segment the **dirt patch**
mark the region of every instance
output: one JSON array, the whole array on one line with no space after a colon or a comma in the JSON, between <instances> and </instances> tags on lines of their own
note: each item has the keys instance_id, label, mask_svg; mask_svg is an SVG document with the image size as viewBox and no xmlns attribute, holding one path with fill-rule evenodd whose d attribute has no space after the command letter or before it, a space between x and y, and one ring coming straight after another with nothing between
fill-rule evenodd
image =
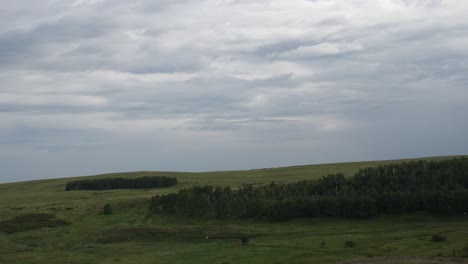
<instances>
[{"instance_id":1,"label":"dirt patch","mask_svg":"<svg viewBox=\"0 0 468 264\"><path fill-rule=\"evenodd\" d=\"M396 264L394 263L403 264L457 264L468 263L468 259L454 259L448 258L420 257L398 256L393 257L387 257L365 258L355 259L347 261L338 262L337 264Z\"/></svg>"}]
</instances>

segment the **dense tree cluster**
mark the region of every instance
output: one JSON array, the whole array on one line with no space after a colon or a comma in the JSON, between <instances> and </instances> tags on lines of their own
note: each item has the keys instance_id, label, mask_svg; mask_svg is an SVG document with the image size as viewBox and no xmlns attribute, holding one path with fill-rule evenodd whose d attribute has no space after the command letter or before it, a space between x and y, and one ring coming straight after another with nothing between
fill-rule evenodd
<instances>
[{"instance_id":1,"label":"dense tree cluster","mask_svg":"<svg viewBox=\"0 0 468 264\"><path fill-rule=\"evenodd\" d=\"M361 169L352 177L347 178L341 173L326 176L318 180L311 180L287 183L274 183L255 187L251 185L244 185L235 190L228 187L223 188L208 186L183 189L176 193L154 196L151 201L150 211L156 213L178 214L192 216L205 216L250 218L255 217L283 220L300 217L330 216L335 217L346 217L369 218L378 214L390 214L420 211L425 211L449 214L462 214L468 210L468 159L463 158L443 161L419 161Z\"/></svg>"},{"instance_id":2,"label":"dense tree cluster","mask_svg":"<svg viewBox=\"0 0 468 264\"><path fill-rule=\"evenodd\" d=\"M145 176L147 177L132 178L113 178L91 179L68 182L65 187L65 191L76 190L96 190L119 189L136 189L155 188L168 187L173 186L177 184L177 179L172 177L160 176Z\"/></svg>"}]
</instances>

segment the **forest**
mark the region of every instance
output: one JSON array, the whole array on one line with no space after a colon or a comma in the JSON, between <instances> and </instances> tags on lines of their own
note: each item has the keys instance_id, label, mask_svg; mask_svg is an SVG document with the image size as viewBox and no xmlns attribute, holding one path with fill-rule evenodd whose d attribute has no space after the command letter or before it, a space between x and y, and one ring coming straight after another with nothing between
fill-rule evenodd
<instances>
[{"instance_id":1,"label":"forest","mask_svg":"<svg viewBox=\"0 0 468 264\"><path fill-rule=\"evenodd\" d=\"M65 191L80 190L96 190L119 189L140 189L157 188L174 186L178 183L177 179L173 177L159 176L144 176L146 177L132 178L112 178L92 179L72 181L67 183L65 187Z\"/></svg>"},{"instance_id":2,"label":"forest","mask_svg":"<svg viewBox=\"0 0 468 264\"><path fill-rule=\"evenodd\" d=\"M346 177L340 173L325 176L318 180L305 180L296 182L280 183L272 182L266 185L256 186L245 184L236 189L228 187L198 186L186 189L182 189L177 193L152 196L149 210L153 213L175 214L189 216L208 216L222 218L227 217L250 218L261 218L275 220L285 220L301 217L311 217L326 216L333 217L370 218L379 214L396 214L420 211L425 211L437 214L465 214L468 210L468 159L462 158L441 161L415 161L361 169L351 177Z\"/></svg>"}]
</instances>

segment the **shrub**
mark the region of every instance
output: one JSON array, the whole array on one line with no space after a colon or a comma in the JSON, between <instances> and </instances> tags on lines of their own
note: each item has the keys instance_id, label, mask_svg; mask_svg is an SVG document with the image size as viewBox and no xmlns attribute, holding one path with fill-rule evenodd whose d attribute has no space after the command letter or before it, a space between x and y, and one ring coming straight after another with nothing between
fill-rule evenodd
<instances>
[{"instance_id":1,"label":"shrub","mask_svg":"<svg viewBox=\"0 0 468 264\"><path fill-rule=\"evenodd\" d=\"M241 238L241 242L243 245L247 245L249 242L249 238L244 236L242 237Z\"/></svg>"},{"instance_id":2,"label":"shrub","mask_svg":"<svg viewBox=\"0 0 468 264\"><path fill-rule=\"evenodd\" d=\"M431 240L433 242L442 242L447 240L446 236L445 236L438 234L433 234Z\"/></svg>"},{"instance_id":3,"label":"shrub","mask_svg":"<svg viewBox=\"0 0 468 264\"><path fill-rule=\"evenodd\" d=\"M350 240L346 240L348 241L345 241L344 245L346 246L344 247L355 247L356 245L356 243Z\"/></svg>"},{"instance_id":4,"label":"shrub","mask_svg":"<svg viewBox=\"0 0 468 264\"><path fill-rule=\"evenodd\" d=\"M103 210L103 214L107 215L112 214L112 208L110 204L108 203L104 205Z\"/></svg>"}]
</instances>

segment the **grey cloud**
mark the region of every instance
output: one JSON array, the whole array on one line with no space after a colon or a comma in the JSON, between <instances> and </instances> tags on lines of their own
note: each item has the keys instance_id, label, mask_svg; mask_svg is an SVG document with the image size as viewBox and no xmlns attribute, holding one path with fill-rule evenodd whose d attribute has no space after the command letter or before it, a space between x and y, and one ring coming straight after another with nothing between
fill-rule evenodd
<instances>
[{"instance_id":1,"label":"grey cloud","mask_svg":"<svg viewBox=\"0 0 468 264\"><path fill-rule=\"evenodd\" d=\"M0 35L0 55L1 61L0 66L6 68L16 64L16 67L22 68L39 67L50 67L48 60L59 52L68 45L79 45L78 42L84 42L88 39L103 37L111 30L112 26L108 22L97 19L88 20L85 18L63 18L52 22L48 22L29 29L18 29L5 32Z\"/></svg>"},{"instance_id":2,"label":"grey cloud","mask_svg":"<svg viewBox=\"0 0 468 264\"><path fill-rule=\"evenodd\" d=\"M8 176L0 181L74 175L123 170L191 170L236 169L337 161L364 160L464 153L468 147L463 140L468 130L463 114L468 111L466 104L467 64L466 40L468 4L458 1L407 0L403 1L293 1L190 1L51 1L47 4L20 0L5 3L0 10L0 150L0 165ZM23 168L26 162L32 169Z\"/></svg>"}]
</instances>

